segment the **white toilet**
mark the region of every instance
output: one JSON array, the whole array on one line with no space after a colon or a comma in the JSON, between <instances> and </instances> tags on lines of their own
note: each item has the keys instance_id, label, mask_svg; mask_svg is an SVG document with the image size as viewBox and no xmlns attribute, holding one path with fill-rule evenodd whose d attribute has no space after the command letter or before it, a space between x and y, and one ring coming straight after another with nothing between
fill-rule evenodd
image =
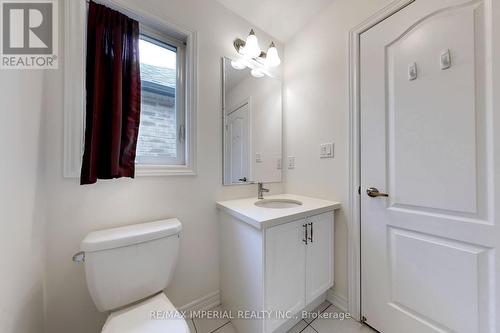
<instances>
[{"instance_id":1,"label":"white toilet","mask_svg":"<svg viewBox=\"0 0 500 333\"><path fill-rule=\"evenodd\" d=\"M180 232L182 227L180 221L176 219L158 221L92 232L85 237L81 244L80 258L84 259L87 285L94 303L100 312L111 311L102 330L103 333L190 333L186 322L162 291L168 285L172 277L177 260Z\"/></svg>"}]
</instances>

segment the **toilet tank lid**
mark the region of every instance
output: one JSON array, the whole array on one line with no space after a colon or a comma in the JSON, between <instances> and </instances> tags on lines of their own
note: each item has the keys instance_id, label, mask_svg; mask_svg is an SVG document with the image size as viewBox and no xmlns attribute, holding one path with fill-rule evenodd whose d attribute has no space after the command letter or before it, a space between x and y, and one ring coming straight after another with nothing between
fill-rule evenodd
<instances>
[{"instance_id":1,"label":"toilet tank lid","mask_svg":"<svg viewBox=\"0 0 500 333\"><path fill-rule=\"evenodd\" d=\"M179 234L182 228L180 221L175 218L152 222L137 224L91 232L84 238L81 244L81 251L88 252L92 252L122 247L132 245Z\"/></svg>"}]
</instances>

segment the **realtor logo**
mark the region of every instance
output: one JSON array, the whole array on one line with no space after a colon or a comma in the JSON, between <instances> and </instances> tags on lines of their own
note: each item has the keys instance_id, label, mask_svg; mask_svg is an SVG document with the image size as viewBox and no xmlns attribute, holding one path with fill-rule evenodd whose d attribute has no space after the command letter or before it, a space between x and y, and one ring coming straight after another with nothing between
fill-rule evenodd
<instances>
[{"instance_id":1,"label":"realtor logo","mask_svg":"<svg viewBox=\"0 0 500 333\"><path fill-rule=\"evenodd\" d=\"M2 47L0 68L5 69L46 69L57 68L58 64L57 53L57 0L33 0L29 1L13 0L0 0L1 8Z\"/></svg>"}]
</instances>

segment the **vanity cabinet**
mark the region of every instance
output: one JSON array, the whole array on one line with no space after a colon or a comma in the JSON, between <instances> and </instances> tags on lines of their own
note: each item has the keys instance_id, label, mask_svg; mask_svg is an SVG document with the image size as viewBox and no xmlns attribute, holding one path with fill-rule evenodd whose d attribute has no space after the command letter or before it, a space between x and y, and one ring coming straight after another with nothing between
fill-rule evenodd
<instances>
[{"instance_id":1,"label":"vanity cabinet","mask_svg":"<svg viewBox=\"0 0 500 333\"><path fill-rule=\"evenodd\" d=\"M305 220L299 220L274 227L266 231L265 264L265 298L264 302L268 311L290 311L293 313L297 313L306 306L306 249L303 240L305 233L303 227ZM271 332L285 321L285 319L270 319L266 321L266 332Z\"/></svg>"},{"instance_id":2,"label":"vanity cabinet","mask_svg":"<svg viewBox=\"0 0 500 333\"><path fill-rule=\"evenodd\" d=\"M333 212L329 212L322 214L313 216L305 221L311 224L313 233L312 238L313 242L309 241L306 247L306 304L311 302L333 286L334 276L333 258L334 250L334 233L333 226L334 216Z\"/></svg>"},{"instance_id":3,"label":"vanity cabinet","mask_svg":"<svg viewBox=\"0 0 500 333\"><path fill-rule=\"evenodd\" d=\"M333 286L333 244L334 240L333 229L334 216L332 211L313 216L284 224L267 229L265 233L265 297L264 301L267 311L288 311L292 313L298 313ZM266 332L272 332L286 321L286 317L266 320Z\"/></svg>"},{"instance_id":4,"label":"vanity cabinet","mask_svg":"<svg viewBox=\"0 0 500 333\"><path fill-rule=\"evenodd\" d=\"M300 201L302 205L296 208L283 209L260 208L255 206L256 199L246 199L218 202L220 230L220 292L222 307L231 313L233 323L239 333L277 333L286 332L298 321L303 310L309 310L320 303L325 299L327 290L334 285L334 210L340 208L339 203L304 197L288 195L278 197Z\"/></svg>"}]
</instances>

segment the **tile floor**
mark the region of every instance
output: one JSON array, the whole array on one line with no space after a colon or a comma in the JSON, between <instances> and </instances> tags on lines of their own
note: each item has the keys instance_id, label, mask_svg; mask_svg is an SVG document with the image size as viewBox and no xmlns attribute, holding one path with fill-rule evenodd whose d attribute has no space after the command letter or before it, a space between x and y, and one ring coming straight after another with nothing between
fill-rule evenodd
<instances>
[{"instance_id":1,"label":"tile floor","mask_svg":"<svg viewBox=\"0 0 500 333\"><path fill-rule=\"evenodd\" d=\"M315 314L301 321L291 329L287 333L376 333L374 330L351 319L338 320L342 315L342 311L326 301L311 313ZM188 321L188 323L191 333L238 333L230 321L221 319L206 319L196 318ZM218 307L213 310L219 310L222 308Z\"/></svg>"}]
</instances>

